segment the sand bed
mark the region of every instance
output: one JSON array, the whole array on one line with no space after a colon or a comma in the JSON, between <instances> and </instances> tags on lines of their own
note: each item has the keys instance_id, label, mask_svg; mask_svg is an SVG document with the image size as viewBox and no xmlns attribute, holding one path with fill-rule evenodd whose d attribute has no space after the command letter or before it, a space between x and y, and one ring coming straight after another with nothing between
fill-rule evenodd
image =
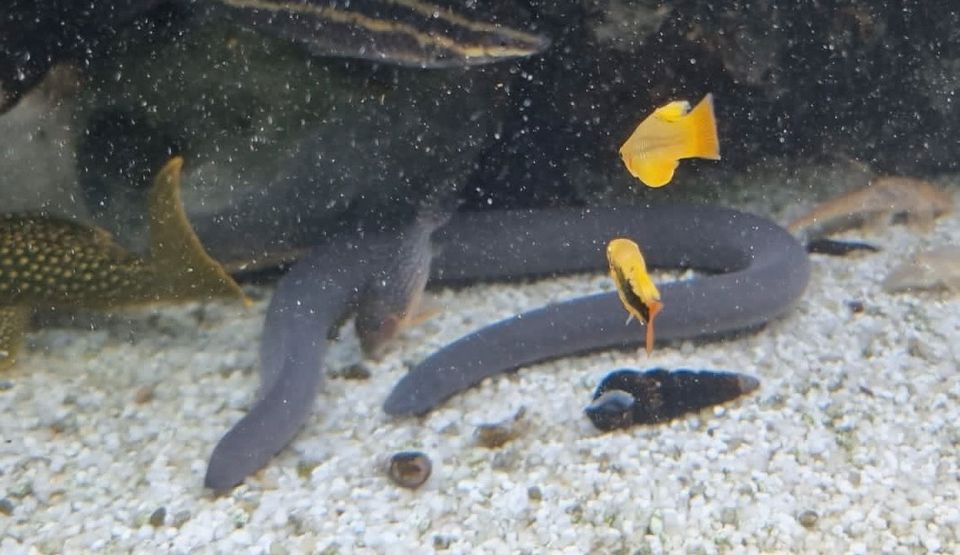
<instances>
[{"instance_id":1,"label":"sand bed","mask_svg":"<svg viewBox=\"0 0 960 555\"><path fill-rule=\"evenodd\" d=\"M815 256L809 291L792 313L756 334L718 343L679 343L657 349L649 359L642 351L608 352L528 367L515 374L488 381L421 419L390 419L379 406L409 364L480 325L550 301L611 287L605 276L579 276L521 285L491 285L433 292L442 314L405 334L365 380L331 377L305 430L267 468L228 495L216 497L201 487L206 460L217 439L245 413L257 386L257 339L270 288L250 288L258 299L253 310L231 305L189 306L106 316L87 316L32 334L23 360L0 379L0 550L4 553L108 551L262 553L689 553L802 551L833 553L960 551L960 297L943 293L885 294L879 286L884 275L908 253L928 246L960 243L960 216L942 218L932 233L919 235L902 226L851 235L885 246L881 253L841 258ZM760 377L761 391L736 403L662 425L600 434L581 413L599 379L611 369L655 367L731 369ZM435 471L423 489L408 492L391 484L380 471L384 457L403 449L420 449L431 455ZM476 424L506 419L522 406L526 408L526 432L497 450L480 447L473 438ZM356 339L347 331L327 360L333 374L358 361Z\"/></svg>"}]
</instances>

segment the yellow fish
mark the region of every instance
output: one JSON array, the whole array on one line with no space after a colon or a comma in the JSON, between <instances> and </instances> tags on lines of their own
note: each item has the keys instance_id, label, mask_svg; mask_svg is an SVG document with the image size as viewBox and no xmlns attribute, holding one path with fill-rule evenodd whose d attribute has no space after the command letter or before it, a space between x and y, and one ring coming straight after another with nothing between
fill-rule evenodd
<instances>
[{"instance_id":1,"label":"yellow fish","mask_svg":"<svg viewBox=\"0 0 960 555\"><path fill-rule=\"evenodd\" d=\"M56 217L33 213L0 215L0 371L11 366L22 343L33 310L37 308L88 308L103 309L166 301L205 300L216 297L234 297L250 303L237 284L204 250L188 221L180 200L180 176L183 160L177 156L165 164L157 176L150 192L149 216L151 249L149 257L141 258L121 248L106 230Z\"/></svg>"},{"instance_id":2,"label":"yellow fish","mask_svg":"<svg viewBox=\"0 0 960 555\"><path fill-rule=\"evenodd\" d=\"M624 238L615 238L608 243L607 255L611 276L616 286L621 301L630 315L627 321L633 318L643 321L646 326L646 350L649 356L653 349L654 339L654 319L663 307L658 290L647 272L645 262L639 247L634 241Z\"/></svg>"},{"instance_id":3,"label":"yellow fish","mask_svg":"<svg viewBox=\"0 0 960 555\"><path fill-rule=\"evenodd\" d=\"M711 94L707 94L692 110L687 101L673 101L659 108L641 122L620 149L621 156L629 172L649 187L660 187L669 183L678 164L679 159L695 157L716 160L720 159L718 138Z\"/></svg>"}]
</instances>

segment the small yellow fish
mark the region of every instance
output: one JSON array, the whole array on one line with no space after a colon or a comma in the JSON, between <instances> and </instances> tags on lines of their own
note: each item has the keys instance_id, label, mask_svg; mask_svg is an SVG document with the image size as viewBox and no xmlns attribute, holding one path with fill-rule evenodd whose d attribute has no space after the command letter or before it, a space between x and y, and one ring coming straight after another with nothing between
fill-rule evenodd
<instances>
[{"instance_id":1,"label":"small yellow fish","mask_svg":"<svg viewBox=\"0 0 960 555\"><path fill-rule=\"evenodd\" d=\"M646 350L648 354L652 353L654 341L654 319L663 307L658 290L647 272L645 262L639 247L634 241L624 238L615 238L608 243L607 254L611 276L617 288L618 294L625 308L630 315L628 320L635 318L646 323Z\"/></svg>"},{"instance_id":2,"label":"small yellow fish","mask_svg":"<svg viewBox=\"0 0 960 555\"><path fill-rule=\"evenodd\" d=\"M621 156L629 172L649 187L660 187L669 183L678 164L678 159L695 157L716 160L720 159L718 138L711 94L707 94L692 110L687 101L673 101L659 108L641 122L620 149Z\"/></svg>"},{"instance_id":3,"label":"small yellow fish","mask_svg":"<svg viewBox=\"0 0 960 555\"><path fill-rule=\"evenodd\" d=\"M161 169L150 192L149 216L151 249L149 258L141 258L121 248L106 230L48 215L31 213L0 215L0 370L11 366L22 343L34 308L87 308L106 309L162 301L206 300L215 297L234 297L249 303L238 286L219 264L207 255L187 220L179 195L182 158L174 157Z\"/></svg>"}]
</instances>

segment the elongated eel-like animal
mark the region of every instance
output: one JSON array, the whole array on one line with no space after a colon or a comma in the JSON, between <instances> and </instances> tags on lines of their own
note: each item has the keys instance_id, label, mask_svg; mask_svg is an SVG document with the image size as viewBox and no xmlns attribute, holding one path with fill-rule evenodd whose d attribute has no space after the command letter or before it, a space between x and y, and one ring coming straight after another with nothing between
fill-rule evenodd
<instances>
[{"instance_id":1,"label":"elongated eel-like animal","mask_svg":"<svg viewBox=\"0 0 960 555\"><path fill-rule=\"evenodd\" d=\"M330 334L356 306L361 292L358 286L374 258L371 254L377 245L389 241L384 237L375 237L358 243L336 243L316 248L298 262L279 282L268 309L261 340L260 361L261 384L257 400L246 415L223 436L212 453L205 478L205 487L223 491L234 486L266 464L271 458L291 441L310 414L323 379L322 362Z\"/></svg>"},{"instance_id":2,"label":"elongated eel-like animal","mask_svg":"<svg viewBox=\"0 0 960 555\"><path fill-rule=\"evenodd\" d=\"M664 307L657 320L657 341L716 336L756 327L785 312L803 293L809 278L809 262L805 250L788 231L761 217L718 207L672 205L647 208L604 208L502 213L481 212L457 219L436 234L441 251L434 261L432 273L442 280L508 279L531 274L553 274L606 269L605 249L608 239L621 236L636 240L652 268L688 268L718 274L659 286ZM537 362L600 349L632 347L644 341L642 323L624 325L624 312L615 291L578 298L514 316L466 336L425 359L400 380L383 406L390 415L423 414L449 397L488 377Z\"/></svg>"},{"instance_id":3,"label":"elongated eel-like animal","mask_svg":"<svg viewBox=\"0 0 960 555\"><path fill-rule=\"evenodd\" d=\"M661 286L664 310L658 318L657 340L716 336L756 327L785 312L801 296L810 275L807 253L791 235L769 220L732 210L706 206L672 205L666 206L459 213L433 236L439 250L431 269L431 284L511 279L605 269L605 245L610 238L626 235L639 243L652 267L691 268L716 274ZM282 279L269 308L261 346L261 394L249 413L221 439L210 460L205 485L218 490L229 488L263 465L292 439L311 412L322 374L321 366L327 339L334 327L357 307L365 283L383 263L385 237L380 236L349 245L319 246ZM383 406L392 415L425 413L447 398L491 376L544 360L600 349L632 347L644 341L643 329L634 324L624 325L624 312L614 291L570 300L509 318L462 338L423 361L400 381Z\"/></svg>"}]
</instances>

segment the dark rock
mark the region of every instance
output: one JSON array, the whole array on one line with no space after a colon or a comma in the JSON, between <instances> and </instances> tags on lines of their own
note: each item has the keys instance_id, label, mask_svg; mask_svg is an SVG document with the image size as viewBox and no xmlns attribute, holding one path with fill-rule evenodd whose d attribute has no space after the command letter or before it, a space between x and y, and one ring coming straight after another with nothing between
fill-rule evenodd
<instances>
[{"instance_id":1,"label":"dark rock","mask_svg":"<svg viewBox=\"0 0 960 555\"><path fill-rule=\"evenodd\" d=\"M390 458L387 470L387 474L393 482L399 486L410 489L419 488L430 476L432 469L432 463L427 455L418 451L403 451L395 454Z\"/></svg>"},{"instance_id":2,"label":"dark rock","mask_svg":"<svg viewBox=\"0 0 960 555\"><path fill-rule=\"evenodd\" d=\"M815 511L809 510L805 510L800 513L797 517L799 523L803 526L808 529L813 529L816 525L819 519L818 515Z\"/></svg>"},{"instance_id":3,"label":"dark rock","mask_svg":"<svg viewBox=\"0 0 960 555\"><path fill-rule=\"evenodd\" d=\"M730 401L759 388L759 381L754 377L728 372L698 371L682 369L673 371L659 368L643 372L627 369L616 370L604 377L594 394L594 401L584 410L596 427L604 431L628 427L633 424L653 424L668 420L715 405Z\"/></svg>"},{"instance_id":4,"label":"dark rock","mask_svg":"<svg viewBox=\"0 0 960 555\"><path fill-rule=\"evenodd\" d=\"M521 407L514 415L500 422L492 423L487 423L478 425L474 432L475 441L479 445L491 449L495 449L501 447L519 436L525 431L527 424L524 418L526 412L524 407Z\"/></svg>"},{"instance_id":5,"label":"dark rock","mask_svg":"<svg viewBox=\"0 0 960 555\"><path fill-rule=\"evenodd\" d=\"M529 500L537 502L542 501L543 495L541 488L538 486L529 486L527 492L527 496Z\"/></svg>"},{"instance_id":6,"label":"dark rock","mask_svg":"<svg viewBox=\"0 0 960 555\"><path fill-rule=\"evenodd\" d=\"M818 238L807 242L806 247L807 252L814 254L821 254L833 256L846 256L852 253L861 252L879 252L880 248L870 243L855 241L836 240L827 238Z\"/></svg>"},{"instance_id":7,"label":"dark rock","mask_svg":"<svg viewBox=\"0 0 960 555\"><path fill-rule=\"evenodd\" d=\"M592 403L585 408L585 412L598 429L607 430L630 427L634 422L633 415L636 400L633 395L621 390L609 390L594 399Z\"/></svg>"},{"instance_id":8,"label":"dark rock","mask_svg":"<svg viewBox=\"0 0 960 555\"><path fill-rule=\"evenodd\" d=\"M151 525L155 527L159 527L164 526L167 512L165 507L158 507L149 517L148 521Z\"/></svg>"},{"instance_id":9,"label":"dark rock","mask_svg":"<svg viewBox=\"0 0 960 555\"><path fill-rule=\"evenodd\" d=\"M356 363L345 367L334 373L331 377L342 378L340 379L361 381L370 379L372 374L370 369L365 363Z\"/></svg>"}]
</instances>

